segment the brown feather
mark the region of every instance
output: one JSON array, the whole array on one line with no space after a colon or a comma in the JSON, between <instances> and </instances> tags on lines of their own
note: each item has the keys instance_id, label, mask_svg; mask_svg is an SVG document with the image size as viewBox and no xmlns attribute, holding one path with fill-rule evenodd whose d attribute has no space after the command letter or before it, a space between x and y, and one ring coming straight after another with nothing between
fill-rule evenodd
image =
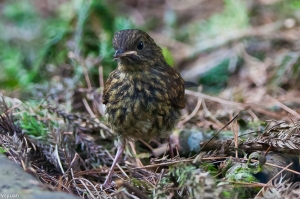
<instances>
[{"instance_id":1,"label":"brown feather","mask_svg":"<svg viewBox=\"0 0 300 199\"><path fill-rule=\"evenodd\" d=\"M106 104L106 114L113 131L125 139L137 138L148 139L155 137L167 137L178 121L180 117L180 110L185 107L184 92L184 82L179 73L167 64L162 54L161 48L157 46L152 38L146 33L140 30L134 30L130 29L120 31L115 34L113 41L113 45L116 50L115 56L118 60L118 68L112 72L107 79L103 94L103 103ZM138 47L142 43L142 48Z\"/></svg>"}]
</instances>

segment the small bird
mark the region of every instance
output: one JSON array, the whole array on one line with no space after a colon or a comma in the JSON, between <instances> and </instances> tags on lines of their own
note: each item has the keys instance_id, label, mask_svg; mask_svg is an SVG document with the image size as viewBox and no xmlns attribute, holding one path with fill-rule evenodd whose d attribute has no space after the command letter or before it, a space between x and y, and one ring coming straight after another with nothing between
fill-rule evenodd
<instances>
[{"instance_id":1,"label":"small bird","mask_svg":"<svg viewBox=\"0 0 300 199\"><path fill-rule=\"evenodd\" d=\"M113 130L119 137L119 143L118 150L106 180L102 186L107 187L111 184L113 172L115 166L124 150L127 141L140 138L144 140L150 140L154 138L163 138L168 137L180 118L180 112L185 106L184 91L185 87L185 83L181 76L165 61L162 50L146 32L136 29L126 29L115 33L113 40L113 46L115 50L114 59L118 60L118 66L109 76L106 82L103 94L103 102L106 106L106 112L107 120Z\"/></svg>"}]
</instances>

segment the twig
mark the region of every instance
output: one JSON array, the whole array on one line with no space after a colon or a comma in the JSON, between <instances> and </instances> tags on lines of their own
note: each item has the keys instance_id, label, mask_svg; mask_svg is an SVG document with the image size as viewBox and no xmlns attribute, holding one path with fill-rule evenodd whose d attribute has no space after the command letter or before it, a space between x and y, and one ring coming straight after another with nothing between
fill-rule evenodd
<instances>
[{"instance_id":1,"label":"twig","mask_svg":"<svg viewBox=\"0 0 300 199\"><path fill-rule=\"evenodd\" d=\"M219 125L221 127L225 125L213 116L213 115L208 109L206 105L205 100L203 100L202 103L203 109L206 113L207 115L208 113L208 117L216 123L218 124L216 125Z\"/></svg>"},{"instance_id":2,"label":"twig","mask_svg":"<svg viewBox=\"0 0 300 199\"><path fill-rule=\"evenodd\" d=\"M162 163L149 165L142 167L132 168L133 170L138 169L144 169L155 168L161 166L166 166L182 162L191 162L195 159L185 159L181 160L169 162ZM202 158L202 160L208 160L221 159L225 159L229 157L210 157L208 158Z\"/></svg>"},{"instance_id":3,"label":"twig","mask_svg":"<svg viewBox=\"0 0 300 199\"><path fill-rule=\"evenodd\" d=\"M278 114L278 113L273 112L266 110L264 110L264 109L257 106L258 105L255 105L251 106L252 109L257 112L263 114L277 119L282 120L283 116Z\"/></svg>"},{"instance_id":4,"label":"twig","mask_svg":"<svg viewBox=\"0 0 300 199\"><path fill-rule=\"evenodd\" d=\"M84 178L74 178L72 179L71 179L69 183L72 183L70 182L74 181L74 187L75 187L81 191L84 192L88 191L86 192L88 192L90 197L94 198L100 198L99 192L98 190L93 183L88 180ZM86 188L84 189L80 188L77 186L76 185L76 180L79 180L81 185L82 185ZM88 183L90 187L91 186L95 191L95 192L92 192L87 185ZM97 194L99 196L95 197L95 196L96 195L92 194L96 192Z\"/></svg>"},{"instance_id":5,"label":"twig","mask_svg":"<svg viewBox=\"0 0 300 199\"><path fill-rule=\"evenodd\" d=\"M262 187L271 186L263 183L255 183L241 182L229 182L232 184L247 185L243 187Z\"/></svg>"},{"instance_id":6,"label":"twig","mask_svg":"<svg viewBox=\"0 0 300 199\"><path fill-rule=\"evenodd\" d=\"M106 131L107 131L112 134L113 134L113 133L112 129L111 129L102 123L100 121L95 115L91 109L88 103L84 97L83 100L82 98L83 104L84 104L86 109L94 120L99 126L100 127Z\"/></svg>"},{"instance_id":7,"label":"twig","mask_svg":"<svg viewBox=\"0 0 300 199\"><path fill-rule=\"evenodd\" d=\"M99 73L99 78L100 88L103 89L104 87L103 69L102 65L99 65L98 69ZM103 100L102 99L103 95L102 97L103 91L100 96L100 103L99 105L97 100L97 106L99 111L102 116L106 115L105 114L105 109L103 104L102 103Z\"/></svg>"},{"instance_id":8,"label":"twig","mask_svg":"<svg viewBox=\"0 0 300 199\"><path fill-rule=\"evenodd\" d=\"M204 149L206 145L210 143L220 132L224 129L233 121L239 116L237 114L236 116L232 118L229 122L216 133L211 139L207 142L206 143L200 150L199 153Z\"/></svg>"},{"instance_id":9,"label":"twig","mask_svg":"<svg viewBox=\"0 0 300 199\"><path fill-rule=\"evenodd\" d=\"M234 133L234 140L235 148L237 149L238 147L238 125L236 120L232 122L231 125L232 132ZM238 151L239 150L235 150L236 154L236 158L238 158Z\"/></svg>"},{"instance_id":10,"label":"twig","mask_svg":"<svg viewBox=\"0 0 300 199\"><path fill-rule=\"evenodd\" d=\"M199 97L213 101L223 104L229 105L231 106L235 106L240 109L243 110L246 105L244 104L230 101L215 97L211 96L198 92L191 91L189 90L185 90L185 93L189 95L193 95Z\"/></svg>"},{"instance_id":11,"label":"twig","mask_svg":"<svg viewBox=\"0 0 300 199\"><path fill-rule=\"evenodd\" d=\"M254 121L259 121L259 119L252 110L248 110L246 111L250 114L248 115L251 115Z\"/></svg>"},{"instance_id":12,"label":"twig","mask_svg":"<svg viewBox=\"0 0 300 199\"><path fill-rule=\"evenodd\" d=\"M300 118L300 114L288 107L276 99L272 97L269 95L266 96L269 98L278 105L278 106L286 111L292 115L293 115L298 118Z\"/></svg>"},{"instance_id":13,"label":"twig","mask_svg":"<svg viewBox=\"0 0 300 199\"><path fill-rule=\"evenodd\" d=\"M104 88L103 72L103 68L101 64L98 68L99 74L99 78L100 88Z\"/></svg>"},{"instance_id":14,"label":"twig","mask_svg":"<svg viewBox=\"0 0 300 199\"><path fill-rule=\"evenodd\" d=\"M182 125L193 117L198 111L201 105L202 99L201 97L198 97L197 105L196 106L190 115L189 115L177 124L179 125L177 126L182 126Z\"/></svg>"},{"instance_id":15,"label":"twig","mask_svg":"<svg viewBox=\"0 0 300 199\"><path fill-rule=\"evenodd\" d=\"M85 78L88 88L90 91L92 88L91 81L90 81L87 68L84 62L84 61L79 58L78 58L80 62L81 66L82 65Z\"/></svg>"},{"instance_id":16,"label":"twig","mask_svg":"<svg viewBox=\"0 0 300 199\"><path fill-rule=\"evenodd\" d=\"M95 114L94 114L89 105L86 99L84 98L82 98L83 103L86 109L91 116L92 118L96 118Z\"/></svg>"},{"instance_id":17,"label":"twig","mask_svg":"<svg viewBox=\"0 0 300 199\"><path fill-rule=\"evenodd\" d=\"M139 138L138 140L141 142L147 147L151 150L152 153L154 149L146 142L143 140Z\"/></svg>"}]
</instances>

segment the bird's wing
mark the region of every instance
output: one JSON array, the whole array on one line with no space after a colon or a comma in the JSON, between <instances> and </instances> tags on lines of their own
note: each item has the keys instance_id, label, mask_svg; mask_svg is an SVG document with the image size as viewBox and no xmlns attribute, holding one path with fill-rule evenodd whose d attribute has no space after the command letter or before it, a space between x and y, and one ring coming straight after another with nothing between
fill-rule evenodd
<instances>
[{"instance_id":1,"label":"bird's wing","mask_svg":"<svg viewBox=\"0 0 300 199\"><path fill-rule=\"evenodd\" d=\"M187 88L198 87L199 85L200 84L188 81L184 81L184 87Z\"/></svg>"},{"instance_id":2,"label":"bird's wing","mask_svg":"<svg viewBox=\"0 0 300 199\"><path fill-rule=\"evenodd\" d=\"M172 69L173 70L169 73L170 75L170 82L168 82L167 89L168 94L170 102L171 102L172 106L182 109L185 108L184 88L184 81L180 75L176 71Z\"/></svg>"},{"instance_id":3,"label":"bird's wing","mask_svg":"<svg viewBox=\"0 0 300 199\"><path fill-rule=\"evenodd\" d=\"M108 101L110 97L110 93L109 91L112 85L112 81L115 77L116 73L116 70L111 73L110 74L106 81L104 88L103 94L103 98L102 103L104 104L108 103Z\"/></svg>"}]
</instances>

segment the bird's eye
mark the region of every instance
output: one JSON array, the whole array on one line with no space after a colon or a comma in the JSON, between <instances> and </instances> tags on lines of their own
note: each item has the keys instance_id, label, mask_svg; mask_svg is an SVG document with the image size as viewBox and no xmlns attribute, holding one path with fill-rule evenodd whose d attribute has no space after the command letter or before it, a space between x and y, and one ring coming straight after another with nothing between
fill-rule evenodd
<instances>
[{"instance_id":1,"label":"bird's eye","mask_svg":"<svg viewBox=\"0 0 300 199\"><path fill-rule=\"evenodd\" d=\"M144 45L142 41L141 40L137 46L137 49L140 50L142 50L144 47Z\"/></svg>"}]
</instances>

